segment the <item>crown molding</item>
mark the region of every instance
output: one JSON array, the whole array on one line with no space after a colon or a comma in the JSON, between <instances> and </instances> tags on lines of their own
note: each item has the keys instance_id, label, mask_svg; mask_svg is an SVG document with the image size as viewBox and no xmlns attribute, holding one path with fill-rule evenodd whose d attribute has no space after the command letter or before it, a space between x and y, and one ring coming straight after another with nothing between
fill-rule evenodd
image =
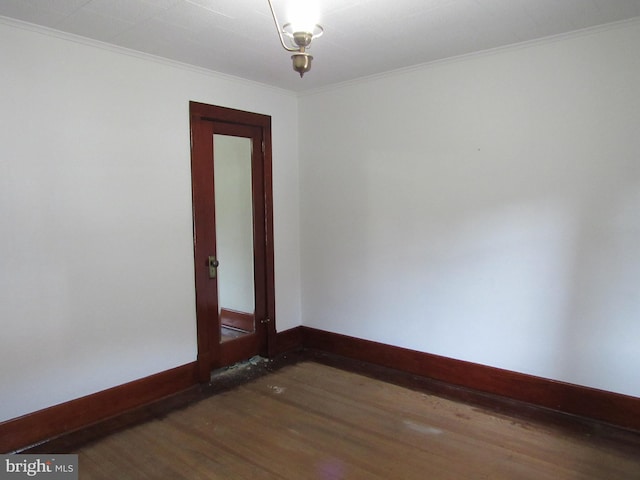
<instances>
[{"instance_id":1,"label":"crown molding","mask_svg":"<svg viewBox=\"0 0 640 480\"><path fill-rule=\"evenodd\" d=\"M544 37L469 53L422 63L370 75L309 90L298 92L298 97L312 96L374 82L383 79L395 77L414 72L467 61L473 59L497 55L502 53L526 49L538 46L552 44L577 38L589 36L601 33L640 25L640 16L629 19L609 23Z\"/></svg>"},{"instance_id":2,"label":"crown molding","mask_svg":"<svg viewBox=\"0 0 640 480\"><path fill-rule=\"evenodd\" d=\"M250 80L245 78L223 73L205 68L128 48L97 40L39 25L3 16L0 16L0 24L19 29L90 47L99 49L122 55L136 58L143 61L147 61L177 69L211 77L236 84L240 83L250 87L265 89L289 97L297 97L296 92L271 85Z\"/></svg>"}]
</instances>

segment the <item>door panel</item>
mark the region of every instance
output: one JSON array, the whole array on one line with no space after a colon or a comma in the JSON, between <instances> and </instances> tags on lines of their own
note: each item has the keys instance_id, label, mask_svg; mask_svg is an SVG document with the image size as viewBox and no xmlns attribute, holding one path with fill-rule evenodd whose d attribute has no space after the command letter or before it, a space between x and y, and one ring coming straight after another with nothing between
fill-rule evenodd
<instances>
[{"instance_id":1,"label":"door panel","mask_svg":"<svg viewBox=\"0 0 640 480\"><path fill-rule=\"evenodd\" d=\"M191 102L193 208L194 214L194 246L197 320L198 328L198 358L201 380L206 380L211 369L231 364L258 354L269 356L269 338L275 337L274 311L271 185L270 142L270 117L205 105ZM221 324L231 331L233 335L221 335Z\"/></svg>"}]
</instances>

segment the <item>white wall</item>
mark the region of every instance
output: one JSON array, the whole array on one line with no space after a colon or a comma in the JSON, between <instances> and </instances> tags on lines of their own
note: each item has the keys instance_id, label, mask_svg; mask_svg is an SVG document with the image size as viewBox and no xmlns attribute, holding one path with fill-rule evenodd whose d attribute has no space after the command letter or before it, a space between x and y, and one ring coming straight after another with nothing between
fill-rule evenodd
<instances>
[{"instance_id":1,"label":"white wall","mask_svg":"<svg viewBox=\"0 0 640 480\"><path fill-rule=\"evenodd\" d=\"M283 330L300 324L299 228L297 146L297 98L290 93L84 42L4 20L0 24L0 380L0 421L194 361L196 356L188 101L192 100L272 115L273 137L277 328Z\"/></svg>"},{"instance_id":2,"label":"white wall","mask_svg":"<svg viewBox=\"0 0 640 480\"><path fill-rule=\"evenodd\" d=\"M640 397L640 93L640 22L631 23L430 65L306 95L300 99L300 140L302 211L303 325L422 351Z\"/></svg>"}]
</instances>

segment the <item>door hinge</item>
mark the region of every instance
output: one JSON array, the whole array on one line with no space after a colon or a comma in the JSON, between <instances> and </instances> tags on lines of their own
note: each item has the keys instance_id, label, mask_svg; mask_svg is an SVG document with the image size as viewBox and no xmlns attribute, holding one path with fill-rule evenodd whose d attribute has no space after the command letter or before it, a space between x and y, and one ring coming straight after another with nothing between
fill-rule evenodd
<instances>
[{"instance_id":1,"label":"door hinge","mask_svg":"<svg viewBox=\"0 0 640 480\"><path fill-rule=\"evenodd\" d=\"M262 320L261 321L262 324L266 324L271 322L271 319L267 317L268 318L266 318Z\"/></svg>"},{"instance_id":2,"label":"door hinge","mask_svg":"<svg viewBox=\"0 0 640 480\"><path fill-rule=\"evenodd\" d=\"M265 143L263 140L261 144L262 148L262 152L264 155L265 151Z\"/></svg>"}]
</instances>

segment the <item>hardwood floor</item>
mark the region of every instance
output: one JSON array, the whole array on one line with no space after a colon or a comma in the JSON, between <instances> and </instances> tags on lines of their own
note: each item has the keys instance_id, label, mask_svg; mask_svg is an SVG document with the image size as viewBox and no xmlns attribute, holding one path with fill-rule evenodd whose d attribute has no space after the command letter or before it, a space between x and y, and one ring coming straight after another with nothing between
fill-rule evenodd
<instances>
[{"instance_id":1,"label":"hardwood floor","mask_svg":"<svg viewBox=\"0 0 640 480\"><path fill-rule=\"evenodd\" d=\"M578 433L560 427L504 415L310 361L305 361L284 368L156 419L114 434L78 449L81 479L332 479L573 479L640 479L640 441L613 444L593 434Z\"/></svg>"}]
</instances>

